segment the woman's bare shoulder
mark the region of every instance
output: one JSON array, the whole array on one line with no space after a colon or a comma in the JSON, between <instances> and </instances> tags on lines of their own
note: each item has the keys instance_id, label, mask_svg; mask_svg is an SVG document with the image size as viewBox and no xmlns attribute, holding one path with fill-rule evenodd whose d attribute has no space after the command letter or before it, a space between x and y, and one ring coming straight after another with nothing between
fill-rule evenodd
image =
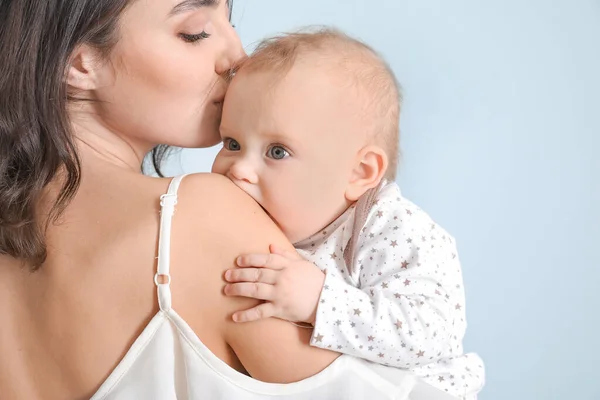
<instances>
[{"instance_id":1,"label":"woman's bare shoulder","mask_svg":"<svg viewBox=\"0 0 600 400\"><path fill-rule=\"evenodd\" d=\"M231 319L231 314L235 311L251 308L259 303L255 300L225 297L223 293L224 282L223 275L225 270L235 268L235 260L239 255L247 253L267 253L270 244L276 244L285 248L294 249L288 240L257 203L225 177L209 174L200 174L186 177L186 183L182 185L175 224L179 224L174 241L188 248L180 251L186 255L177 264L185 273L184 296L177 307L184 310L189 317L193 329L199 334L209 320L227 346L233 349L241 362L251 375L261 380L273 382L292 382L308 377L322 370L336 358L338 354L309 346L311 331L297 327L285 321L273 319L244 324L236 324ZM210 313L206 315L205 304L211 304ZM288 363L290 359L296 360L293 364ZM177 297L174 293L174 305ZM193 321L198 321L195 327Z\"/></svg>"},{"instance_id":2,"label":"woman's bare shoulder","mask_svg":"<svg viewBox=\"0 0 600 400\"><path fill-rule=\"evenodd\" d=\"M173 222L173 228L171 244L173 265L174 289L177 289L175 274L179 274L186 283L182 290L187 294L180 307L187 308L205 302L217 303L223 313L235 311L236 307L251 306L254 302L247 299L230 299L223 296L224 279L223 274L227 270L235 267L235 261L238 256L245 253L267 252L271 243L291 248L291 244L261 208L254 200L225 177L213 174L195 174L186 177L181 184Z\"/></svg>"},{"instance_id":3,"label":"woman's bare shoulder","mask_svg":"<svg viewBox=\"0 0 600 400\"><path fill-rule=\"evenodd\" d=\"M208 232L206 228L210 227L211 236L223 231L232 240L237 238L247 241L253 241L246 236L250 232L263 236L264 240L272 239L285 244L287 240L268 216L254 200L224 176L216 174L194 174L186 177L181 186L177 209L186 215L184 224L188 225L189 229L197 231L201 235ZM286 246L291 246L288 242Z\"/></svg>"}]
</instances>

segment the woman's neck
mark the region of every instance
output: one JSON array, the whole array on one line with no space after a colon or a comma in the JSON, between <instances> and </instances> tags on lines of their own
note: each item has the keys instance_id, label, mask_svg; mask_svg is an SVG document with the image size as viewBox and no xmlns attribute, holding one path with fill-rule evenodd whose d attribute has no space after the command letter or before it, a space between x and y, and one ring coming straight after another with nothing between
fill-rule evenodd
<instances>
[{"instance_id":1,"label":"woman's neck","mask_svg":"<svg viewBox=\"0 0 600 400\"><path fill-rule=\"evenodd\" d=\"M140 143L133 138L127 136L117 132L105 123L101 119L93 110L90 110L91 106L82 104L71 108L69 115L76 144L82 163L86 164L94 159L100 159L105 162L108 162L116 166L133 171L139 172L145 155L151 150L153 146L147 143Z\"/></svg>"}]
</instances>

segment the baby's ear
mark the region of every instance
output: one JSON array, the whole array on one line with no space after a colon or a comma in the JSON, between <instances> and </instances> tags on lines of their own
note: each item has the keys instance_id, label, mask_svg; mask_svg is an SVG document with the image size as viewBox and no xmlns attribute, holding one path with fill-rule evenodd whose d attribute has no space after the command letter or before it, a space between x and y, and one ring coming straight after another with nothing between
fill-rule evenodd
<instances>
[{"instance_id":1,"label":"baby's ear","mask_svg":"<svg viewBox=\"0 0 600 400\"><path fill-rule=\"evenodd\" d=\"M345 194L347 200L352 202L356 201L366 192L370 189L377 187L383 178L388 167L389 162L386 152L378 146L372 145L368 145L360 150L357 156L355 165L349 182Z\"/></svg>"}]
</instances>

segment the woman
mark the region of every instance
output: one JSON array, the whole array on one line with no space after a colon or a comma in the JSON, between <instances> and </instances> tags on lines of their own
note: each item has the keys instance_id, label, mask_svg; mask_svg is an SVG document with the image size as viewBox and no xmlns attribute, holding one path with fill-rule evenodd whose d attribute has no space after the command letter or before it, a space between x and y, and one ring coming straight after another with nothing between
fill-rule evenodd
<instances>
[{"instance_id":1,"label":"woman","mask_svg":"<svg viewBox=\"0 0 600 400\"><path fill-rule=\"evenodd\" d=\"M228 70L245 54L230 23L226 1L138 0L91 0L29 1L3 0L0 4L0 304L0 399L78 399L91 397L116 367L159 309L154 283L159 217L159 200L170 182L141 175L140 166L145 155L157 144L191 147L212 146L219 141L218 127ZM232 300L222 295L222 275L240 253L265 251L271 242L289 246L285 238L252 200L222 177L210 175L188 176L181 186L172 233L172 306L212 353L232 367L265 381L284 382L299 380L321 370L335 359L335 354L307 347L309 332L277 320L244 325L231 323L230 312L254 305L246 300ZM293 368L286 362L293 357Z\"/></svg>"},{"instance_id":2,"label":"woman","mask_svg":"<svg viewBox=\"0 0 600 400\"><path fill-rule=\"evenodd\" d=\"M266 252L269 244L292 247L259 206L225 178L210 174L188 176L184 181L145 177L139 170L145 155L159 144L199 148L219 142L218 125L229 72L245 54L229 21L229 5L223 0L4 0L0 1L0 293L0 399L109 399L234 398L238 399L283 398L405 398L413 383L399 370L365 366L365 362L308 346L310 331L276 319L234 325L231 312L255 306L252 300L226 298L222 293L224 270L231 269L238 254ZM244 375L264 381L285 383L310 378L287 385L267 384ZM432 399L425 387L422 398Z\"/></svg>"}]
</instances>

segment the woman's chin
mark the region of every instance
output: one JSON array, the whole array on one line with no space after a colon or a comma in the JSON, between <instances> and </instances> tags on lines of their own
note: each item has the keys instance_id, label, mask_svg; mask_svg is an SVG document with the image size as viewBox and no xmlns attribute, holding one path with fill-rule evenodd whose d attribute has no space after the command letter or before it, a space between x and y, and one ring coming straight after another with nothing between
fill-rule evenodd
<instances>
[{"instance_id":1,"label":"woman's chin","mask_svg":"<svg viewBox=\"0 0 600 400\"><path fill-rule=\"evenodd\" d=\"M205 128L200 131L189 137L185 144L179 145L176 147L189 148L209 148L221 143L221 139L219 131L220 130L212 128Z\"/></svg>"}]
</instances>

